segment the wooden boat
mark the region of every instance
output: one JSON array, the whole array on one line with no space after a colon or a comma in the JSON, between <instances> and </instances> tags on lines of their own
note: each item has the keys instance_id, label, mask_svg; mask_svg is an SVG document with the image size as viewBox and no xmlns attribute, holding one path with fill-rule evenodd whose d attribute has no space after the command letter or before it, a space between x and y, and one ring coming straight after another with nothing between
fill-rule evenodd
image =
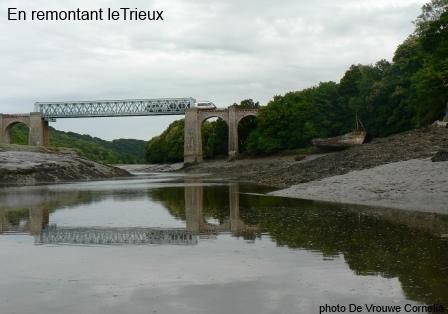
<instances>
[{"instance_id":1,"label":"wooden boat","mask_svg":"<svg viewBox=\"0 0 448 314\"><path fill-rule=\"evenodd\" d=\"M312 140L312 144L315 146L325 148L340 148L363 144L366 138L367 133L361 121L357 115L356 119L356 123L355 130L346 134L339 136L327 138L317 138Z\"/></svg>"},{"instance_id":2,"label":"wooden boat","mask_svg":"<svg viewBox=\"0 0 448 314\"><path fill-rule=\"evenodd\" d=\"M312 145L320 147L347 147L356 145L360 145L364 143L367 133L364 131L354 131L349 133L339 136L327 138L317 138L312 140Z\"/></svg>"}]
</instances>

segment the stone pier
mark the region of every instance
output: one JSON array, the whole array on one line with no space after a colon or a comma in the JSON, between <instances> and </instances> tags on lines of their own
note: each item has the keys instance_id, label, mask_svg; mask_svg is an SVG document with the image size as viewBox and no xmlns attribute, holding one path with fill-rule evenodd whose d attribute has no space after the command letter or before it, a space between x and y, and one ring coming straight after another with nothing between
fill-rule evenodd
<instances>
[{"instance_id":1,"label":"stone pier","mask_svg":"<svg viewBox=\"0 0 448 314\"><path fill-rule=\"evenodd\" d=\"M213 117L220 118L226 122L229 131L228 148L228 155L230 160L234 159L238 157L238 126L240 121L247 116L256 116L259 109L239 109L235 106L231 106L226 109L202 109L194 108L186 110L185 115L184 154L184 163L189 164L198 163L203 161L202 141L201 130L202 123L206 120Z\"/></svg>"},{"instance_id":2,"label":"stone pier","mask_svg":"<svg viewBox=\"0 0 448 314\"><path fill-rule=\"evenodd\" d=\"M33 112L29 114L0 114L0 144L10 144L10 132L12 126L18 123L23 123L28 127L29 131L29 135L28 144L34 146L49 146L49 130L48 121L44 120L41 113L37 112Z\"/></svg>"}]
</instances>

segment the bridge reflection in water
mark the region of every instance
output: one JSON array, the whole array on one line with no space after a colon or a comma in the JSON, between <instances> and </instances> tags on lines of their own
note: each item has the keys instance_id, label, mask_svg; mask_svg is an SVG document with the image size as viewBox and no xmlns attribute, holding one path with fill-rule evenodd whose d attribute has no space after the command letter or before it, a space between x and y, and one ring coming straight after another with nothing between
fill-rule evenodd
<instances>
[{"instance_id":1,"label":"bridge reflection in water","mask_svg":"<svg viewBox=\"0 0 448 314\"><path fill-rule=\"evenodd\" d=\"M198 241L196 236L182 229L169 229L147 228L84 228L48 226L40 234L36 239L36 243L43 244L87 244L110 245L141 244L166 244L189 245L197 244Z\"/></svg>"},{"instance_id":2,"label":"bridge reflection in water","mask_svg":"<svg viewBox=\"0 0 448 314\"><path fill-rule=\"evenodd\" d=\"M185 186L185 206L186 226L187 230L195 234L214 234L218 233L229 232L236 236L255 234L259 229L259 225L248 225L243 222L240 217L239 194L239 183L231 183L229 186L229 205L230 213L227 219L222 223L218 225L208 223L204 218L204 190L203 185L189 185Z\"/></svg>"},{"instance_id":3,"label":"bridge reflection in water","mask_svg":"<svg viewBox=\"0 0 448 314\"><path fill-rule=\"evenodd\" d=\"M259 225L247 225L240 219L239 192L239 186L236 182L229 185L229 215L221 224L209 224L204 217L204 188L201 182L190 182L184 187L185 214L186 228L156 228L134 227L65 227L49 224L49 208L37 205L35 207L19 209L10 209L0 208L0 234L30 234L34 236L36 244L77 244L108 245L165 244L188 245L194 245L198 243L198 236L213 235L220 233L232 233L235 237L244 235L253 238L259 229Z\"/></svg>"},{"instance_id":4,"label":"bridge reflection in water","mask_svg":"<svg viewBox=\"0 0 448 314\"><path fill-rule=\"evenodd\" d=\"M47 207L38 206L30 208L22 208L18 209L10 208L0 208L0 234L24 234L39 235L42 231L49 223L49 211Z\"/></svg>"}]
</instances>

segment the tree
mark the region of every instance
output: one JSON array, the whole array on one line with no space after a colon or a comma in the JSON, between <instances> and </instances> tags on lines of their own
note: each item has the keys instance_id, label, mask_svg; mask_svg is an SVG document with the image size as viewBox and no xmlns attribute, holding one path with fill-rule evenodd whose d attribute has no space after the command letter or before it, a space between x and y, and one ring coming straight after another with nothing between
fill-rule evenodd
<instances>
[{"instance_id":1,"label":"tree","mask_svg":"<svg viewBox=\"0 0 448 314\"><path fill-rule=\"evenodd\" d=\"M146 160L151 163L179 162L183 160L184 132L184 119L172 122L169 126L160 136L153 137L146 145L145 149L146 153Z\"/></svg>"},{"instance_id":2,"label":"tree","mask_svg":"<svg viewBox=\"0 0 448 314\"><path fill-rule=\"evenodd\" d=\"M228 127L225 121L221 119L217 119L216 121L205 121L201 128L202 139L203 149L203 157L206 159L211 159L226 156L228 152Z\"/></svg>"}]
</instances>

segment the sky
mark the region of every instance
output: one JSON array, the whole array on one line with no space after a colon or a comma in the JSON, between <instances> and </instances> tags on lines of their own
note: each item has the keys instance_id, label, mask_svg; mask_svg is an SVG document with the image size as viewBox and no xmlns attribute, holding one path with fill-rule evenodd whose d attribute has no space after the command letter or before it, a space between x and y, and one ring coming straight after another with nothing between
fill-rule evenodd
<instances>
[{"instance_id":1,"label":"sky","mask_svg":"<svg viewBox=\"0 0 448 314\"><path fill-rule=\"evenodd\" d=\"M190 97L200 100L211 100L221 108L250 97L264 105L276 95L313 86L323 81L338 81L351 64L372 64L381 59L391 60L394 50L414 29L412 22L420 13L420 8L427 0L244 0L136 0L130 1L104 0L0 0L0 113L23 113L32 111L34 102L111 99ZM58 129L92 135L109 140L119 138L134 138L146 140L161 133L171 122L183 116L157 116L149 117L75 119L60 119L50 125ZM23 21L8 21L8 8L17 8L29 12L33 10L77 10L118 9L129 4L141 10L163 10L163 21Z\"/></svg>"}]
</instances>

